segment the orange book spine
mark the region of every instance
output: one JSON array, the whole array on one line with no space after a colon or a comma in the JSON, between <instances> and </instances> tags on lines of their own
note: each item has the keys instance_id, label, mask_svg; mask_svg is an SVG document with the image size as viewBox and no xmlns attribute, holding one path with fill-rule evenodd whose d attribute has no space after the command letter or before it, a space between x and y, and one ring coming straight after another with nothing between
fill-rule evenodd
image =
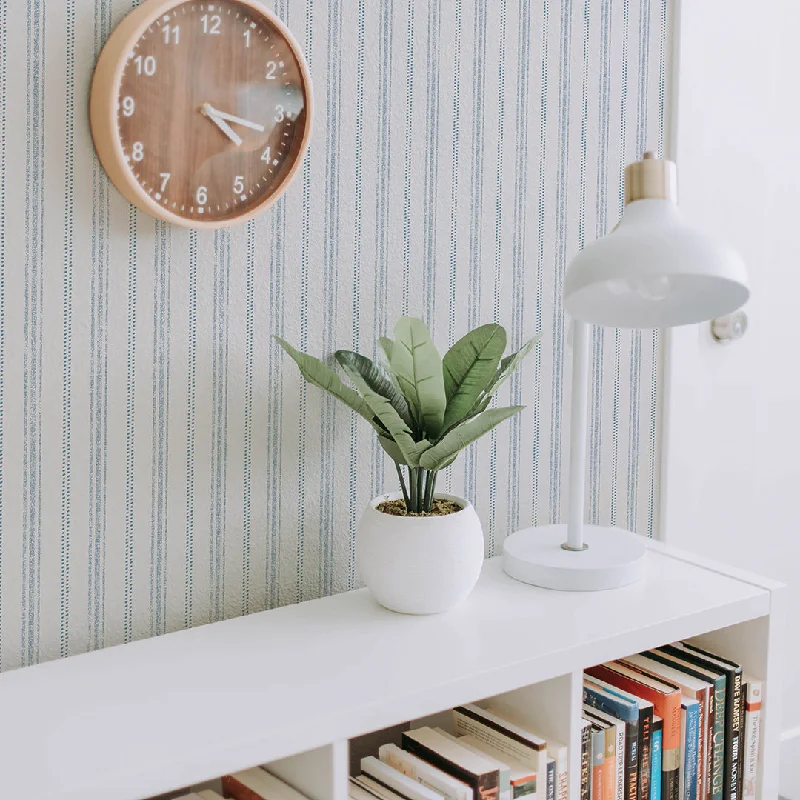
<instances>
[{"instance_id":1,"label":"orange book spine","mask_svg":"<svg viewBox=\"0 0 800 800\"><path fill-rule=\"evenodd\" d=\"M681 694L679 690L675 690L667 694L615 671L612 666L600 665L585 670L587 673L616 687L645 700L652 702L656 714L664 719L663 742L663 750L669 750L680 749Z\"/></svg>"}]
</instances>

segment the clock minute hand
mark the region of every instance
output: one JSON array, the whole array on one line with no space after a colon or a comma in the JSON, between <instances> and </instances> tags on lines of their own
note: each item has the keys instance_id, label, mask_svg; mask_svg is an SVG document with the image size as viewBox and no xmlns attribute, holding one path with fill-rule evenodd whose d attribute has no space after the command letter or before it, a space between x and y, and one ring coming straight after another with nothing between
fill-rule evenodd
<instances>
[{"instance_id":1,"label":"clock minute hand","mask_svg":"<svg viewBox=\"0 0 800 800\"><path fill-rule=\"evenodd\" d=\"M238 135L227 123L217 116L215 111L207 102L201 109L202 113L214 123L237 147L241 145L243 140Z\"/></svg>"},{"instance_id":2,"label":"clock minute hand","mask_svg":"<svg viewBox=\"0 0 800 800\"><path fill-rule=\"evenodd\" d=\"M259 132L264 132L265 128L263 125L220 111L209 106L209 113L214 116L222 120L225 120Z\"/></svg>"}]
</instances>

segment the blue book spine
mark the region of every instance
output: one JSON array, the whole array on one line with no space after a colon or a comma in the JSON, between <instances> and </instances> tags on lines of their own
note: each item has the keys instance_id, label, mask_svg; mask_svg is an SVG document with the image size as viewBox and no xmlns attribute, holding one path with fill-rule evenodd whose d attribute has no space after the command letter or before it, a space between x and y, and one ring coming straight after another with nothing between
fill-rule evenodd
<instances>
[{"instance_id":1,"label":"blue book spine","mask_svg":"<svg viewBox=\"0 0 800 800\"><path fill-rule=\"evenodd\" d=\"M661 792L662 752L662 729L653 730L651 741L651 783L650 800L661 800Z\"/></svg>"},{"instance_id":2,"label":"blue book spine","mask_svg":"<svg viewBox=\"0 0 800 800\"><path fill-rule=\"evenodd\" d=\"M699 745L699 701L683 697L682 706L685 710L685 761L682 767L684 771L684 800L697 800L698 763Z\"/></svg>"}]
</instances>

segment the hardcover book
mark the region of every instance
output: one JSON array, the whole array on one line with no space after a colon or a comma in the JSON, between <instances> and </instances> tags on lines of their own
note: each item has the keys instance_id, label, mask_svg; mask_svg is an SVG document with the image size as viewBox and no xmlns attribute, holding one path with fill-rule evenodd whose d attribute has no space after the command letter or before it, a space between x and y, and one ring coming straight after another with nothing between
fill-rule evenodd
<instances>
[{"instance_id":1,"label":"hardcover book","mask_svg":"<svg viewBox=\"0 0 800 800\"><path fill-rule=\"evenodd\" d=\"M624 794L624 800L637 800L639 791L639 777L638 773L639 751L640 705L633 696L617 692L601 681L584 679L583 696L584 703L600 712L611 715L625 722L626 726Z\"/></svg>"},{"instance_id":2,"label":"hardcover book","mask_svg":"<svg viewBox=\"0 0 800 800\"><path fill-rule=\"evenodd\" d=\"M468 784L475 793L475 800L499 800L499 771L486 759L452 741L428 727L424 727L402 733L402 748L408 751L454 777Z\"/></svg>"},{"instance_id":3,"label":"hardcover book","mask_svg":"<svg viewBox=\"0 0 800 800\"><path fill-rule=\"evenodd\" d=\"M625 794L625 775L626 723L612 716L584 704L583 709L584 717L596 722L606 724L606 764L607 770L605 784L613 789L613 793L606 792L606 797L610 797L614 800L624 800ZM613 765L609 770L608 758L612 753ZM609 737L613 738L613 749L609 744Z\"/></svg>"},{"instance_id":4,"label":"hardcover book","mask_svg":"<svg viewBox=\"0 0 800 800\"><path fill-rule=\"evenodd\" d=\"M662 773L662 760L661 756L663 731L663 720L656 715L653 720L652 732L651 763L651 785L652 789L651 794L651 800L661 800L661 783L659 779Z\"/></svg>"},{"instance_id":5,"label":"hardcover book","mask_svg":"<svg viewBox=\"0 0 800 800\"><path fill-rule=\"evenodd\" d=\"M743 709L741 689L742 667L738 664L719 657L688 643L679 642L663 648L668 651L682 653L688 661L713 669L721 670L726 676L725 748L725 769L724 794L725 800L740 800L739 759L740 741L743 722Z\"/></svg>"},{"instance_id":6,"label":"hardcover book","mask_svg":"<svg viewBox=\"0 0 800 800\"><path fill-rule=\"evenodd\" d=\"M383 744L379 750L379 756L382 761L410 778L442 795L447 800L472 800L473 792L469 786L436 768L430 764L403 750L395 744Z\"/></svg>"},{"instance_id":7,"label":"hardcover book","mask_svg":"<svg viewBox=\"0 0 800 800\"><path fill-rule=\"evenodd\" d=\"M680 746L680 689L674 685L643 675L616 662L589 668L586 672L619 688L652 702L656 713L665 721L662 742L662 797L666 800L679 800ZM640 770L647 770L644 779L649 792L643 796L643 800L649 800L650 762L641 758L640 763ZM642 777L640 773L640 787L642 784Z\"/></svg>"},{"instance_id":8,"label":"hardcover book","mask_svg":"<svg viewBox=\"0 0 800 800\"><path fill-rule=\"evenodd\" d=\"M590 795L593 800L603 800L604 796L604 787L603 780L605 776L605 733L604 729L593 724L591 730L591 784Z\"/></svg>"},{"instance_id":9,"label":"hardcover book","mask_svg":"<svg viewBox=\"0 0 800 800\"><path fill-rule=\"evenodd\" d=\"M681 700L682 730L682 758L681 762L683 794L684 800L698 800L697 789L697 778L699 755L698 751L699 729L699 701L683 696Z\"/></svg>"},{"instance_id":10,"label":"hardcover book","mask_svg":"<svg viewBox=\"0 0 800 800\"><path fill-rule=\"evenodd\" d=\"M647 652L649 657L696 678L709 681L714 689L709 696L708 725L708 739L711 750L710 772L706 787L706 800L722 800L724 791L725 722L726 692L727 680L725 674L714 668L707 668L686 660L680 651L671 652L664 648Z\"/></svg>"},{"instance_id":11,"label":"hardcover book","mask_svg":"<svg viewBox=\"0 0 800 800\"><path fill-rule=\"evenodd\" d=\"M582 718L581 723L581 749L580 772L580 800L591 800L591 734L592 730L590 721Z\"/></svg>"},{"instance_id":12,"label":"hardcover book","mask_svg":"<svg viewBox=\"0 0 800 800\"><path fill-rule=\"evenodd\" d=\"M743 794L744 800L755 800L758 775L759 747L760 743L760 725L762 686L762 681L750 676L743 676L743 682L746 686L745 703L744 754L745 752L743 775Z\"/></svg>"},{"instance_id":13,"label":"hardcover book","mask_svg":"<svg viewBox=\"0 0 800 800\"><path fill-rule=\"evenodd\" d=\"M455 740L459 743L478 753L482 753L498 762L503 764L508 773L508 780L511 797L515 799L535 794L537 790L537 776L534 769L525 765L512 756L503 753L485 742L481 741L470 735L466 735Z\"/></svg>"},{"instance_id":14,"label":"hardcover book","mask_svg":"<svg viewBox=\"0 0 800 800\"><path fill-rule=\"evenodd\" d=\"M408 800L443 800L443 795L421 784L373 756L369 756L361 760L362 773L371 778L382 786L399 794Z\"/></svg>"},{"instance_id":15,"label":"hardcover book","mask_svg":"<svg viewBox=\"0 0 800 800\"><path fill-rule=\"evenodd\" d=\"M233 800L308 800L305 796L262 768L257 767L221 777L224 796Z\"/></svg>"},{"instance_id":16,"label":"hardcover book","mask_svg":"<svg viewBox=\"0 0 800 800\"><path fill-rule=\"evenodd\" d=\"M658 661L646 654L626 658L624 663L629 663L634 667L663 678L678 686L684 696L696 699L699 705L699 723L697 789L698 800L705 800L709 785L711 764L711 747L707 745L709 737L708 715L710 695L714 692L710 682L696 678Z\"/></svg>"}]
</instances>

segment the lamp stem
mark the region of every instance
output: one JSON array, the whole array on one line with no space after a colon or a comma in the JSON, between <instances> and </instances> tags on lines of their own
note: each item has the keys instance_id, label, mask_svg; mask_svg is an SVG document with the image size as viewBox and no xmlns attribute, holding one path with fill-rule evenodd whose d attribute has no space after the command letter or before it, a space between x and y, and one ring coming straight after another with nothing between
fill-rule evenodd
<instances>
[{"instance_id":1,"label":"lamp stem","mask_svg":"<svg viewBox=\"0 0 800 800\"><path fill-rule=\"evenodd\" d=\"M572 323L572 372L571 395L570 430L569 490L569 505L566 543L562 545L563 549L580 551L586 549L583 539L585 501L585 482L588 410L589 334L589 325L575 319Z\"/></svg>"}]
</instances>

